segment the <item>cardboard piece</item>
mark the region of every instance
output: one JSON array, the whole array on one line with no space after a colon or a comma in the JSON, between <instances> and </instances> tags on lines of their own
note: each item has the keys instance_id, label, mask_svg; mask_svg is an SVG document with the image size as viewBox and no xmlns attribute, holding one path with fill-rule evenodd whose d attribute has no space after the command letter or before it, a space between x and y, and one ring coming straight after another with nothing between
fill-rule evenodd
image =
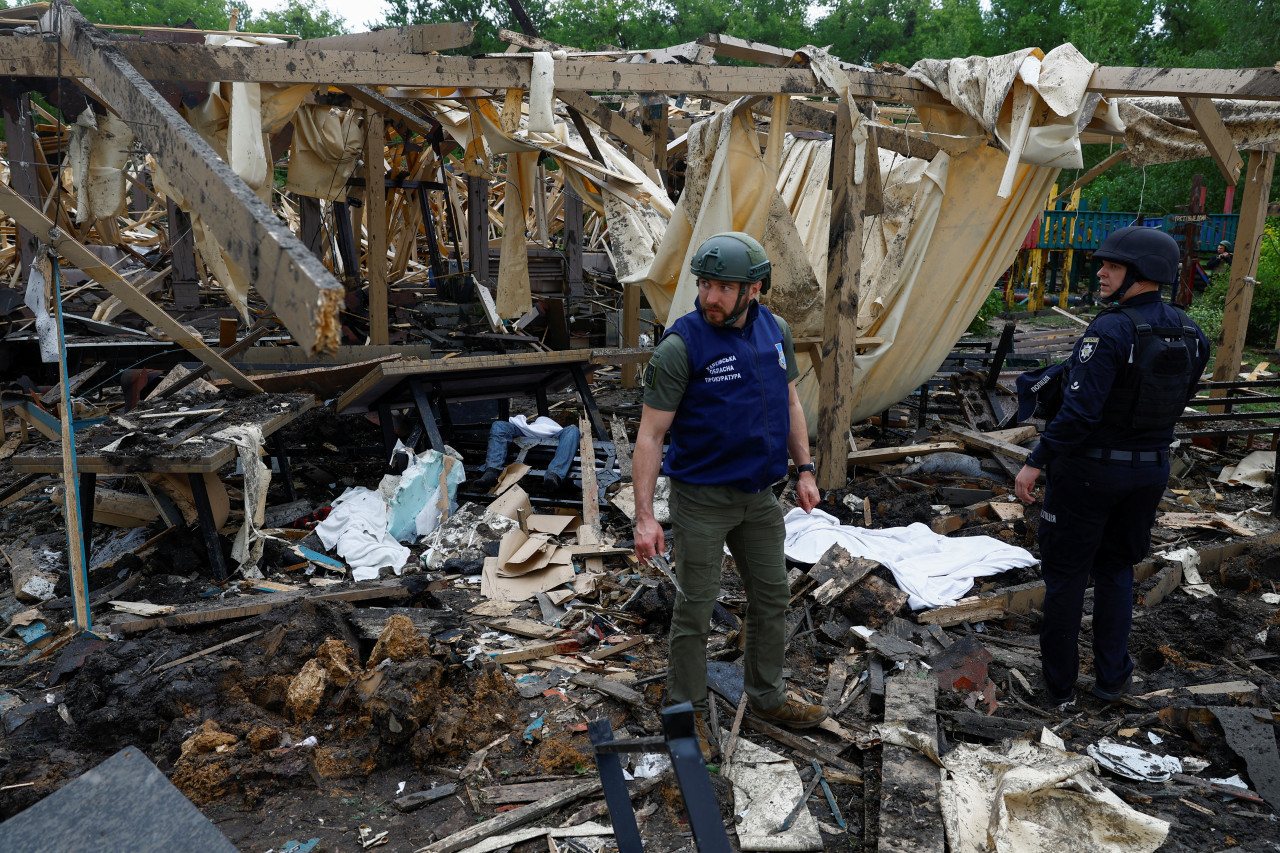
<instances>
[{"instance_id":1,"label":"cardboard piece","mask_svg":"<svg viewBox=\"0 0 1280 853\"><path fill-rule=\"evenodd\" d=\"M502 495L512 487L532 469L529 465L517 462L509 465L502 471L497 482L490 493Z\"/></svg>"},{"instance_id":2,"label":"cardboard piece","mask_svg":"<svg viewBox=\"0 0 1280 853\"><path fill-rule=\"evenodd\" d=\"M505 491L489 505L488 511L515 521L519 522L519 511L523 511L526 518L532 516L532 507L527 493L517 485Z\"/></svg>"},{"instance_id":3,"label":"cardboard piece","mask_svg":"<svg viewBox=\"0 0 1280 853\"><path fill-rule=\"evenodd\" d=\"M545 570L517 576L503 576L498 573L499 562L497 558L485 558L481 579L481 592L486 598L504 601L525 601L533 599L540 592L546 592L574 580L574 570L572 564L555 564L548 566Z\"/></svg>"},{"instance_id":4,"label":"cardboard piece","mask_svg":"<svg viewBox=\"0 0 1280 853\"><path fill-rule=\"evenodd\" d=\"M547 534L526 534L517 527L504 534L499 548L497 573L507 578L525 575L555 565L568 565L572 569L572 556L568 551L552 541Z\"/></svg>"},{"instance_id":5,"label":"cardboard piece","mask_svg":"<svg viewBox=\"0 0 1280 853\"><path fill-rule=\"evenodd\" d=\"M526 527L532 533L543 533L555 536L563 535L577 530L582 522L580 516L575 513L563 514L538 514L526 516Z\"/></svg>"}]
</instances>

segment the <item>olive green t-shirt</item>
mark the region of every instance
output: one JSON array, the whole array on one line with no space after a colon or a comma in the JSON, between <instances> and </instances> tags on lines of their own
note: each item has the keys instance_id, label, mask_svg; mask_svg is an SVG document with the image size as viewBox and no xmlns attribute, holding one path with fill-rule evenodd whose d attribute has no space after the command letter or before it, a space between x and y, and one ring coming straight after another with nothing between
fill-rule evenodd
<instances>
[{"instance_id":1,"label":"olive green t-shirt","mask_svg":"<svg viewBox=\"0 0 1280 853\"><path fill-rule=\"evenodd\" d=\"M644 404L662 411L677 411L690 379L690 369L686 345L677 333L664 336L655 349L644 372L645 389L643 399ZM774 318L782 334L784 355L786 362L786 376L788 383L795 381L799 376L789 324L781 317L774 313Z\"/></svg>"}]
</instances>

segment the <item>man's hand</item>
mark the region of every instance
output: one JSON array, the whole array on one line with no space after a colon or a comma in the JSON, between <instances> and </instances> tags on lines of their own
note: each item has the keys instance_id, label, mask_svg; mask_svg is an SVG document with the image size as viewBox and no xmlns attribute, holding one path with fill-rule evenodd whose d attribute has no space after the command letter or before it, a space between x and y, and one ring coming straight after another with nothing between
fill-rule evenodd
<instances>
[{"instance_id":1,"label":"man's hand","mask_svg":"<svg viewBox=\"0 0 1280 853\"><path fill-rule=\"evenodd\" d=\"M634 535L635 551L638 561L645 562L651 557L665 553L665 536L662 528L653 517L637 519L634 526Z\"/></svg>"},{"instance_id":2,"label":"man's hand","mask_svg":"<svg viewBox=\"0 0 1280 853\"><path fill-rule=\"evenodd\" d=\"M1041 468L1036 468L1025 464L1020 470L1015 479L1015 496L1028 505L1034 502L1033 492L1037 480L1041 472Z\"/></svg>"},{"instance_id":3,"label":"man's hand","mask_svg":"<svg viewBox=\"0 0 1280 853\"><path fill-rule=\"evenodd\" d=\"M813 472L805 471L800 474L797 481L796 490L798 504L806 513L810 513L820 501L820 495Z\"/></svg>"}]
</instances>

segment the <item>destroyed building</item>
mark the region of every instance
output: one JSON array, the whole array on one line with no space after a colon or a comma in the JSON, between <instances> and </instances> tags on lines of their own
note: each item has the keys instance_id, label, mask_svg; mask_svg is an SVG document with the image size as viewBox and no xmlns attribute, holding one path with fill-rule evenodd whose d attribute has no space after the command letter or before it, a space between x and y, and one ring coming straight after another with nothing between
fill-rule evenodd
<instances>
[{"instance_id":1,"label":"destroyed building","mask_svg":"<svg viewBox=\"0 0 1280 853\"><path fill-rule=\"evenodd\" d=\"M1276 153L1280 71L1098 67L1070 45L873 71L811 47L789 49L717 35L657 51L587 51L504 30L504 55L442 56L473 41L471 24L417 26L317 39L94 26L66 2L0 11L7 182L0 185L3 341L0 579L0 848L82 838L73 812L130 814L121 792L135 789L153 819L128 824L137 848L201 838L201 849L579 850L1175 850L1274 850L1280 774L1274 731L1280 654L1275 458L1280 378L1241 360ZM1173 474L1138 580L1131 647L1139 677L1129 696L1056 715L1038 704L1038 508L1013 501L1012 479L1044 422L1017 418L1014 379L1026 366L1065 357L1085 321L1013 315L992 340L961 337L1086 142L1106 141L1135 166L1207 158L1232 181L1246 172L1229 301L1212 373L1178 427ZM694 305L690 255L707 236L731 229L761 238L775 270L765 304L791 324L823 502L809 526L789 532L789 684L831 711L823 725L797 735L743 712L744 588L728 558L709 649L715 760L689 756L689 721L663 707L674 579L634 558L631 457L641 405L639 377L657 334ZM480 488L491 424L521 417L578 429L565 489L546 482L560 432L514 434L495 486ZM783 505L795 505L794 474L780 487ZM893 545L909 527L916 552Z\"/></svg>"}]
</instances>

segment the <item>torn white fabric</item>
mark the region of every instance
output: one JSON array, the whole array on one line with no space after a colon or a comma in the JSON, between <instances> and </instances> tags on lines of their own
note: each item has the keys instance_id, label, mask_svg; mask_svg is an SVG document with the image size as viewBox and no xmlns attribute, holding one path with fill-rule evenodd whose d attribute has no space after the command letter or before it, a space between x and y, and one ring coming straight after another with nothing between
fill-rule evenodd
<instances>
[{"instance_id":1,"label":"torn white fabric","mask_svg":"<svg viewBox=\"0 0 1280 853\"><path fill-rule=\"evenodd\" d=\"M123 169L130 155L135 136L126 123L111 113L95 117L91 108L87 108L69 128L68 154L76 192L76 223L82 223L100 219L108 220L124 213L126 209L126 181Z\"/></svg>"},{"instance_id":2,"label":"torn white fabric","mask_svg":"<svg viewBox=\"0 0 1280 853\"><path fill-rule=\"evenodd\" d=\"M1163 756L1104 738L1097 743L1088 745L1087 753L1100 764L1118 775L1138 781L1155 782L1162 782L1170 780L1173 774L1182 772L1181 760L1175 756Z\"/></svg>"},{"instance_id":3,"label":"torn white fabric","mask_svg":"<svg viewBox=\"0 0 1280 853\"><path fill-rule=\"evenodd\" d=\"M532 53L532 67L530 79L529 96L528 131L532 133L551 133L554 128L553 102L554 98L554 60L549 52L540 51Z\"/></svg>"},{"instance_id":4,"label":"torn white fabric","mask_svg":"<svg viewBox=\"0 0 1280 853\"><path fill-rule=\"evenodd\" d=\"M1113 853L1151 853L1160 847L1168 833L1169 823L1131 808L1091 773L1095 765L1089 758L1021 739L1012 741L1004 749L961 743L940 759L948 775L939 787L939 800L949 848L953 853L1091 853L1103 850Z\"/></svg>"},{"instance_id":5,"label":"torn white fabric","mask_svg":"<svg viewBox=\"0 0 1280 853\"><path fill-rule=\"evenodd\" d=\"M1037 560L1025 549L985 536L947 538L935 533L923 524L914 523L905 527L870 529L841 525L835 517L816 509L809 514L798 508L785 515L786 534L784 550L787 557L798 562L815 563L833 545L839 544L853 556L875 560L891 570L899 588L910 594L909 605L913 610L953 605L972 588L974 579L1012 569L1036 564Z\"/></svg>"},{"instance_id":6,"label":"torn white fabric","mask_svg":"<svg viewBox=\"0 0 1280 853\"><path fill-rule=\"evenodd\" d=\"M244 477L244 520L234 539L231 556L237 562L244 577L261 579L262 575L257 566L263 555L264 542L267 536L261 532L272 471L261 461L264 438L261 428L253 425L240 425L223 429L209 436L236 446Z\"/></svg>"},{"instance_id":7,"label":"torn white fabric","mask_svg":"<svg viewBox=\"0 0 1280 853\"><path fill-rule=\"evenodd\" d=\"M289 168L285 188L291 192L331 201L345 199L347 183L353 173L361 153L363 144L363 131L354 111L334 109L328 106L310 104L301 106L293 118L294 134L291 142Z\"/></svg>"},{"instance_id":8,"label":"torn white fabric","mask_svg":"<svg viewBox=\"0 0 1280 853\"><path fill-rule=\"evenodd\" d=\"M548 438L558 435L564 428L552 418L545 416L538 416L531 423L525 415L521 414L513 416L509 419L510 423L516 427L522 435L539 438Z\"/></svg>"},{"instance_id":9,"label":"torn white fabric","mask_svg":"<svg viewBox=\"0 0 1280 853\"><path fill-rule=\"evenodd\" d=\"M1209 152L1204 140L1187 116L1178 98L1125 98L1116 100L1115 104L1131 165L1137 167L1208 157ZM1242 151L1280 142L1280 103L1245 100L1213 100L1213 105L1222 119L1238 150Z\"/></svg>"},{"instance_id":10,"label":"torn white fabric","mask_svg":"<svg viewBox=\"0 0 1280 853\"><path fill-rule=\"evenodd\" d=\"M388 508L380 494L363 487L350 487L333 502L329 516L316 527L315 531L327 549L335 550L352 569L352 576L355 581L376 579L381 568L390 566L399 576L410 555L410 549L399 544L388 532Z\"/></svg>"},{"instance_id":11,"label":"torn white fabric","mask_svg":"<svg viewBox=\"0 0 1280 853\"><path fill-rule=\"evenodd\" d=\"M1276 451L1253 451L1235 465L1224 466L1217 479L1220 482L1236 485L1247 485L1256 488L1264 487L1270 484L1276 468Z\"/></svg>"},{"instance_id":12,"label":"torn white fabric","mask_svg":"<svg viewBox=\"0 0 1280 853\"><path fill-rule=\"evenodd\" d=\"M61 356L56 318L49 312L52 282L49 276L52 272L47 252L38 252L38 259L31 267L23 303L34 313L42 363L59 363Z\"/></svg>"},{"instance_id":13,"label":"torn white fabric","mask_svg":"<svg viewBox=\"0 0 1280 853\"><path fill-rule=\"evenodd\" d=\"M823 849L823 842L816 820L807 807L803 808L790 828L784 832L777 831L804 793L804 784L795 766L789 759L744 739L739 739L724 775L732 781L734 798L735 829L741 851L817 851Z\"/></svg>"}]
</instances>

